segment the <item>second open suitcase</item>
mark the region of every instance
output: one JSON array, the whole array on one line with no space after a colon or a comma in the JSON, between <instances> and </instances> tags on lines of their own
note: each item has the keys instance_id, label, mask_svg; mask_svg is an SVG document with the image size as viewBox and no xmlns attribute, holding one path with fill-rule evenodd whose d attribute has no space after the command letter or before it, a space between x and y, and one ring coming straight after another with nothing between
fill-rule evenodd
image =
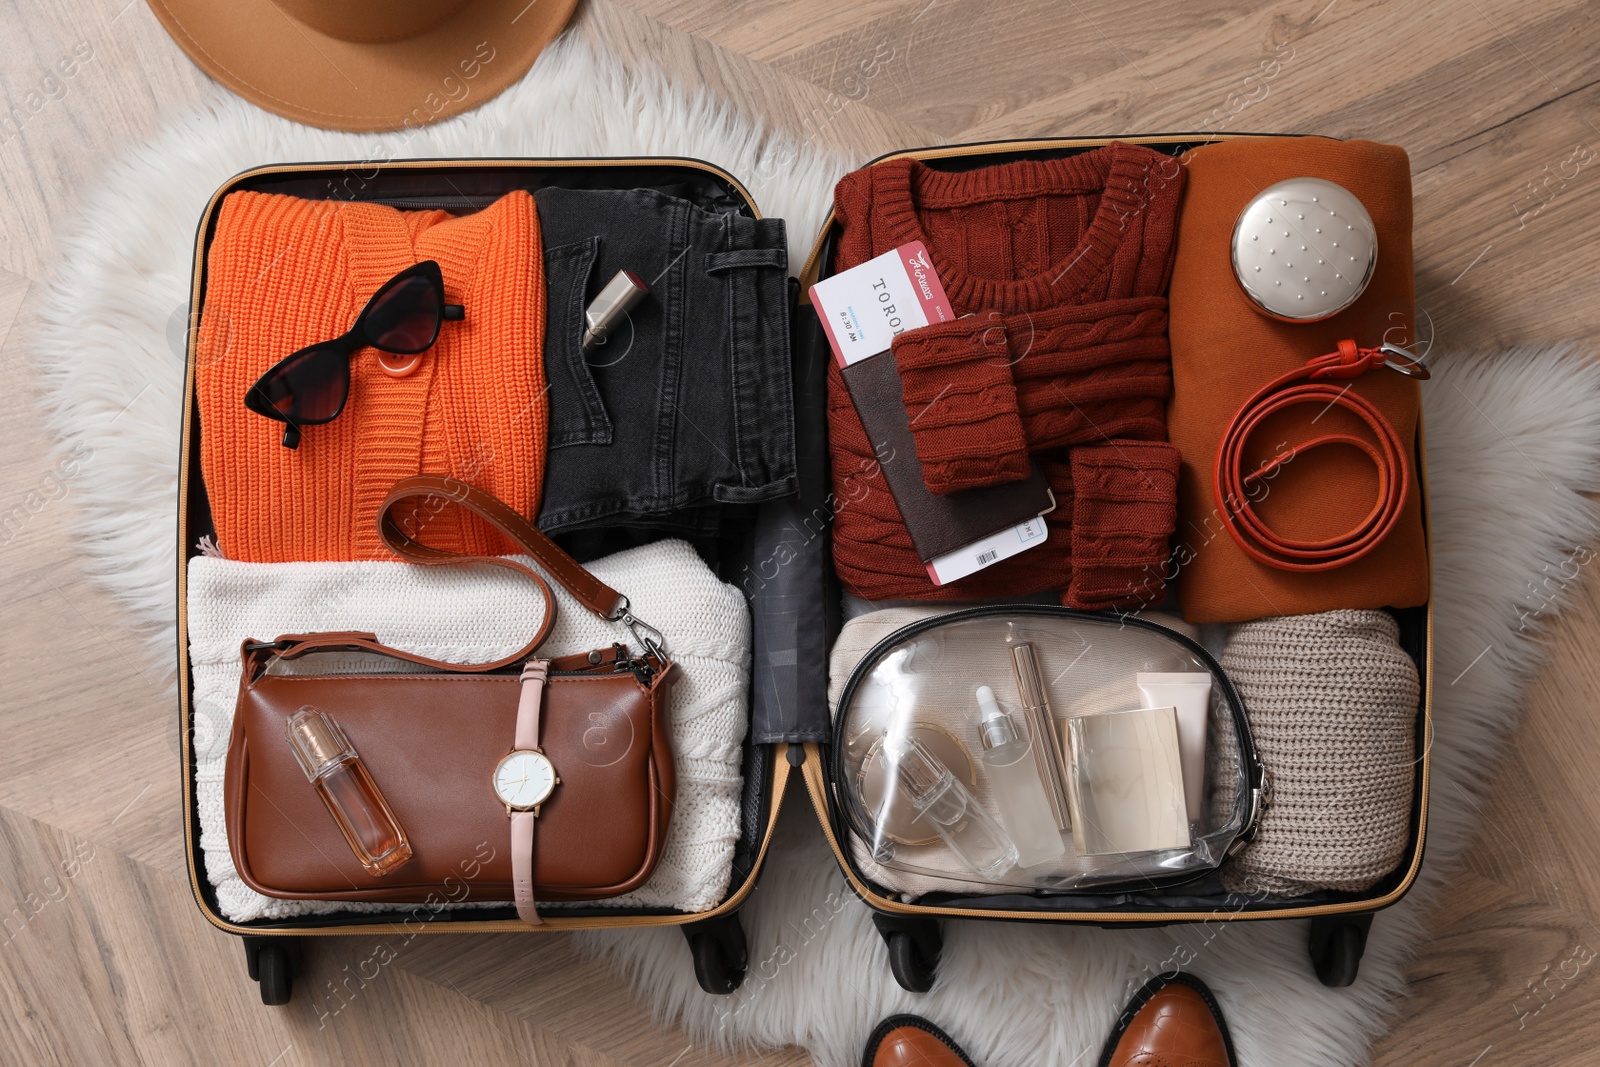
<instances>
[{"instance_id":1,"label":"second open suitcase","mask_svg":"<svg viewBox=\"0 0 1600 1067\"><path fill-rule=\"evenodd\" d=\"M937 973L942 921L983 920L1089 924L1111 929L1178 923L1309 919L1309 961L1325 985L1353 983L1374 913L1398 901L1413 883L1421 863L1426 829L1431 697L1432 617L1427 604L1371 614L1392 654L1377 663L1415 688L1368 687L1368 704L1387 703L1393 745L1348 769L1352 779L1388 773L1392 788L1385 820L1389 844L1374 868L1355 875L1359 889L1321 888L1253 874L1220 878L1273 804L1274 766L1251 739L1253 707L1188 625L1168 615L1092 615L1057 605L936 603L919 610L896 606L864 614L860 602L849 605L845 639L839 637L841 590L833 567L817 567L815 624L834 635L832 663L810 660L802 682L806 715L801 776L844 877L872 913L897 981L909 991L926 991ZM1019 879L1013 887L959 884L897 859L944 848L932 840L927 818L914 834L869 810L884 791L872 778L896 723L930 731L956 766L977 762L986 743L971 696L973 680L988 680L1001 695L1013 682L1006 646L1021 642L1042 649L1056 690L1097 687L1091 663L1110 646L1129 646L1122 669L1130 680L1146 659L1155 669L1213 681L1213 741L1237 747L1226 763L1237 778L1222 797L1210 796L1215 854L1204 864L1179 849L1160 854L1172 863L1130 878L1127 869L1096 877ZM983 167L1066 159L1103 147L1111 139L1095 138L976 144L893 153L870 167L917 159L913 182L930 174L947 179L929 199L956 189L963 176ZM820 387L831 348L814 308L802 304L796 325L797 365L813 368L806 380ZM1303 832L1332 839L1335 825L1361 825L1351 786L1342 784L1320 797L1331 817ZM803 513L822 516L851 506L833 483L813 472L801 484ZM836 216L819 236L802 280L808 285L830 274L837 255L842 221ZM1314 731L1286 747L1291 757L1275 770L1292 781L1320 742ZM1200 143L1180 136L1118 138L1177 158ZM802 436L826 433L825 398L819 391L800 407ZM1425 464L1420 429L1404 446L1418 474L1425 521ZM1138 703L1130 688L1092 706L1098 709ZM966 723L960 745L938 730L940 719ZM1359 684L1362 667L1349 666L1331 684ZM870 703L912 706L898 719ZM1331 704L1315 713L1325 720L1341 713ZM1409 181L1403 214L1409 244ZM1409 297L1409 254L1406 250L1404 290ZM1222 637L1209 635L1211 651L1220 651ZM1290 676L1287 684L1324 685ZM988 645L987 662L971 649ZM1174 337L1180 328L1174 293ZM1427 560L1417 559L1424 584Z\"/></svg>"}]
</instances>

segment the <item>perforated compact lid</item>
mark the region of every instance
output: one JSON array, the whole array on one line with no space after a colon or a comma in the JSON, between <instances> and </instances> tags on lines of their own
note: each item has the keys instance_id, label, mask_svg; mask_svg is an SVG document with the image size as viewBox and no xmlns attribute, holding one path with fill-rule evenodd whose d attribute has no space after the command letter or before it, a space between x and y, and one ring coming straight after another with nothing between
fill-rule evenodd
<instances>
[{"instance_id":1,"label":"perforated compact lid","mask_svg":"<svg viewBox=\"0 0 1600 1067\"><path fill-rule=\"evenodd\" d=\"M1355 302L1369 282L1377 257L1376 231L1370 216L1357 197L1336 183L1309 177L1289 179L1268 187L1248 203L1236 223L1232 241L1232 259L1236 276L1245 293L1260 310L1271 317L1294 322L1314 322L1333 316Z\"/></svg>"}]
</instances>

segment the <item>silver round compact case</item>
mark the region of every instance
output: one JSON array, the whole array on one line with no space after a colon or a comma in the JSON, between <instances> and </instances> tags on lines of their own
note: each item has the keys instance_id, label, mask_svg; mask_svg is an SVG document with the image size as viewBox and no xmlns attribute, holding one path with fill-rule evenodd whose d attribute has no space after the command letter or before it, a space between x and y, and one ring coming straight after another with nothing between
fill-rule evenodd
<instances>
[{"instance_id":1,"label":"silver round compact case","mask_svg":"<svg viewBox=\"0 0 1600 1067\"><path fill-rule=\"evenodd\" d=\"M1243 291L1262 313L1289 322L1313 322L1327 319L1351 305L1367 287L1377 259L1377 237L1372 219L1358 198L1342 186L1323 179L1304 177L1278 182L1255 196L1240 214L1232 238L1232 264Z\"/></svg>"}]
</instances>

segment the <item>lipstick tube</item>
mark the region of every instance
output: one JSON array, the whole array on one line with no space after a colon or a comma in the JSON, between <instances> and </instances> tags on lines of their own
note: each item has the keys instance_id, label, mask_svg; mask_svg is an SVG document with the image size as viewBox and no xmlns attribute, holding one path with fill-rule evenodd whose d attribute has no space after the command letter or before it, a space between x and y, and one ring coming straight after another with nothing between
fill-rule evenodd
<instances>
[{"instance_id":1,"label":"lipstick tube","mask_svg":"<svg viewBox=\"0 0 1600 1067\"><path fill-rule=\"evenodd\" d=\"M630 271L620 270L585 309L586 330L581 345L584 354L588 355L597 347L606 343L612 333L649 292L648 286Z\"/></svg>"}]
</instances>

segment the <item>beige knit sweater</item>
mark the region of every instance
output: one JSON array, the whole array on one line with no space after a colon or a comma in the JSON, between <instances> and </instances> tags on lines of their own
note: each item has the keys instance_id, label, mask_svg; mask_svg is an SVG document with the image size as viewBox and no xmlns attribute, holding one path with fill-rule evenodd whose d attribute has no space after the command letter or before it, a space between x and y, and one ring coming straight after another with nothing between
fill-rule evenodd
<instances>
[{"instance_id":1,"label":"beige knit sweater","mask_svg":"<svg viewBox=\"0 0 1600 1067\"><path fill-rule=\"evenodd\" d=\"M1263 619L1235 626L1220 660L1241 695L1272 790L1255 840L1220 869L1230 890L1288 896L1324 889L1358 892L1369 888L1399 864L1406 850L1415 770L1415 728L1420 686L1414 663L1398 644L1398 625L1388 613L1372 610L1338 610L1324 613Z\"/></svg>"}]
</instances>

